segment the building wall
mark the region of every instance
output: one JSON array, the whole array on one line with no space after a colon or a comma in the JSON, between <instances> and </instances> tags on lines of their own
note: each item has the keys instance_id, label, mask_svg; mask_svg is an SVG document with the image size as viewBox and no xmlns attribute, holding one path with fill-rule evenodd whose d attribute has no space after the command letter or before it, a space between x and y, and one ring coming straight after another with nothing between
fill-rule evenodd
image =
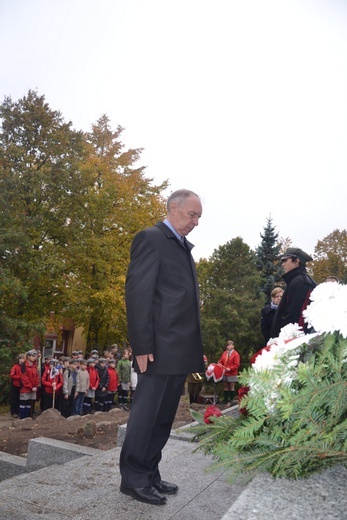
<instances>
[{"instance_id":1,"label":"building wall","mask_svg":"<svg viewBox=\"0 0 347 520\"><path fill-rule=\"evenodd\" d=\"M84 353L86 349L86 336L85 338L83 327L79 327L74 329L74 331L70 336L70 340L68 345L67 352L70 355L72 351L77 350L83 350Z\"/></svg>"}]
</instances>

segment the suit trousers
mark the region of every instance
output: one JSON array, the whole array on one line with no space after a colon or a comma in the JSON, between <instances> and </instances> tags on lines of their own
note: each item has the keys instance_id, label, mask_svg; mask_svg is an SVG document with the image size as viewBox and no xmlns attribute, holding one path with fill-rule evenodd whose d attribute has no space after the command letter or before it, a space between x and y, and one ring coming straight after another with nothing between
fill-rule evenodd
<instances>
[{"instance_id":1,"label":"suit trousers","mask_svg":"<svg viewBox=\"0 0 347 520\"><path fill-rule=\"evenodd\" d=\"M120 456L120 469L122 480L121 486L133 488L149 487L161 480L160 472L158 467L161 459L163 449L169 437L187 375L157 375L139 374L136 390L131 408L124 441Z\"/></svg>"}]
</instances>

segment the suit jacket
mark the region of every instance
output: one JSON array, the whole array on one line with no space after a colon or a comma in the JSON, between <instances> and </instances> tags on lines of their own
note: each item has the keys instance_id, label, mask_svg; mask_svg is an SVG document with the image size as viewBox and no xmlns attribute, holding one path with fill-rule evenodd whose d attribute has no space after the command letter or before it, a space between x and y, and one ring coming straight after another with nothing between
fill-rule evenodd
<instances>
[{"instance_id":1,"label":"suit jacket","mask_svg":"<svg viewBox=\"0 0 347 520\"><path fill-rule=\"evenodd\" d=\"M125 290L129 340L134 356L153 353L155 362L149 362L147 374L184 374L204 371L203 355L199 311L199 289L194 261L190 252L193 245L186 241L186 247L179 241L171 230L162 222L140 232L134 238L131 249L131 259L128 270ZM139 371L135 359L135 370Z\"/></svg>"}]
</instances>

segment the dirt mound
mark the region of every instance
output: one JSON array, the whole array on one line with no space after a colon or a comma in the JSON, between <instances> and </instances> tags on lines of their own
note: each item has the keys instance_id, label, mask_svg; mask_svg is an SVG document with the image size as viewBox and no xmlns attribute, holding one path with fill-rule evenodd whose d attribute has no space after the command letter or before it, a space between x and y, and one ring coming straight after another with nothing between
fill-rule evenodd
<instances>
[{"instance_id":1,"label":"dirt mound","mask_svg":"<svg viewBox=\"0 0 347 520\"><path fill-rule=\"evenodd\" d=\"M84 416L73 416L66 419L56 410L50 409L34 417L21 420L11 418L8 413L0 415L0 451L19 456L26 457L29 440L38 437L45 437L102 450L108 450L117 446L118 426L127 423L129 412L117 406L108 412L97 412L93 414ZM197 410L204 411L208 405L196 404L190 406L186 397L182 397L176 416L173 428L177 428L193 421L190 412L191 407Z\"/></svg>"}]
</instances>

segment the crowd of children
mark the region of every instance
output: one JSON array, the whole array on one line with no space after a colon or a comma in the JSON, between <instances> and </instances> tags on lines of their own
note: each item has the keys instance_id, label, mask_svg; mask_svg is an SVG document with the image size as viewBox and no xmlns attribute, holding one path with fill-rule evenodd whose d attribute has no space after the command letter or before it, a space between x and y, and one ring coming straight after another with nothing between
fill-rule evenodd
<instances>
[{"instance_id":1,"label":"crowd of children","mask_svg":"<svg viewBox=\"0 0 347 520\"><path fill-rule=\"evenodd\" d=\"M119 405L128 411L136 388L136 375L132 368L130 348L125 348L121 357L118 351L118 347L114 346L99 356L99 350L92 350L89 358L85 359L82 351L73 351L70 358L64 356L56 359L47 354L41 361L40 350L33 349L23 354L19 354L16 362L12 367L10 373L11 386L10 391L10 410L12 417L23 419L27 417L32 417L36 414L35 407L37 402L41 412L50 408L56 408L66 418L72 415L84 415L99 411L107 412L114 406Z\"/></svg>"}]
</instances>

